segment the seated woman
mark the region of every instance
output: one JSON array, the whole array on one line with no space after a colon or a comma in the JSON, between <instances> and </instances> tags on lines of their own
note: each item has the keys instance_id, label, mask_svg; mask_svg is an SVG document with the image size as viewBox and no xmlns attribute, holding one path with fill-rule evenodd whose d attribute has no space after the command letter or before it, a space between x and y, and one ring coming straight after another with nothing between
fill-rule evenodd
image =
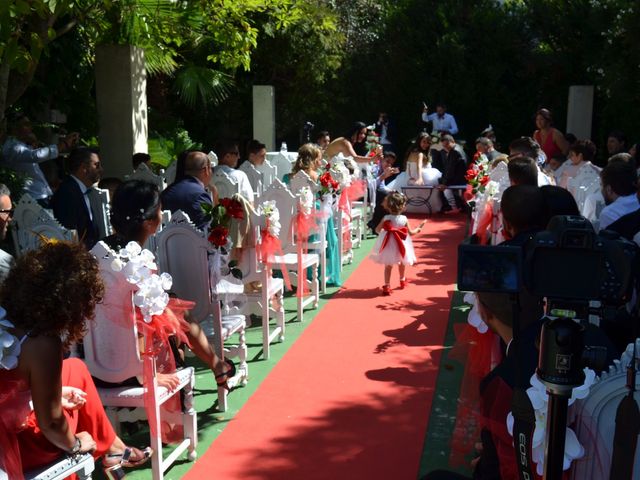
<instances>
[{"instance_id":1,"label":"seated woman","mask_svg":"<svg viewBox=\"0 0 640 480\"><path fill-rule=\"evenodd\" d=\"M333 140L326 148L324 152L324 157L328 160L341 153L345 156L349 156L359 163L367 163L380 160L382 157L382 148L375 157L370 157L366 156L366 149L358 151L360 146L364 146L364 142L367 132L367 128L365 124L361 122L355 122L351 129L345 137L339 137Z\"/></svg>"},{"instance_id":2,"label":"seated woman","mask_svg":"<svg viewBox=\"0 0 640 480\"><path fill-rule=\"evenodd\" d=\"M396 179L388 184L387 188L391 190L402 191L402 187L409 186L418 186L422 185L429 186L437 186L443 173L431 166L430 154L431 138L428 133L424 132L419 134L412 145L409 149L405 158L405 170Z\"/></svg>"},{"instance_id":3,"label":"seated woman","mask_svg":"<svg viewBox=\"0 0 640 480\"><path fill-rule=\"evenodd\" d=\"M11 479L23 478L22 472L50 464L65 454L91 452L95 459L101 457L106 472L116 478L122 478L122 468L141 465L153 454L150 449L140 450L126 446L116 434L106 415L90 374L83 362L78 359L63 360L64 351L83 336L85 320L93 317L95 305L101 301L104 289L95 258L81 245L55 241L20 257L4 282L0 295L0 336L3 340L3 355L0 359L0 408L3 412L0 422L0 467L6 471Z\"/></svg>"},{"instance_id":4,"label":"seated woman","mask_svg":"<svg viewBox=\"0 0 640 480\"><path fill-rule=\"evenodd\" d=\"M326 268L327 274L327 283L337 286L341 286L340 270L341 254L338 247L338 240L334 225L332 208L326 203L326 208L330 213L326 219L326 239L327 245L326 252L327 264ZM319 147L310 143L301 146L298 152L298 156L290 174L284 176L284 182L290 186L291 179L300 171L304 171L309 176L311 180L317 183L319 176L318 172L321 167L322 157L322 152ZM316 203L316 210L321 208L321 198ZM333 198L328 198L324 201L331 202ZM309 239L313 242L313 237Z\"/></svg>"},{"instance_id":5,"label":"seated woman","mask_svg":"<svg viewBox=\"0 0 640 480\"><path fill-rule=\"evenodd\" d=\"M120 185L116 190L113 198L111 210L111 223L115 233L102 240L113 250L118 251L132 241L144 246L150 236L156 232L161 220L161 207L158 187L150 183L138 180L129 180ZM226 380L234 374L235 368L231 360L227 359L223 362L218 358L198 323L194 322L184 323L185 332L190 344L191 349L213 372L218 385L226 385ZM178 380L174 373L158 373L158 383L163 386L172 387L176 385ZM189 314L185 313L185 320L189 321ZM106 292L107 298L110 292Z\"/></svg>"},{"instance_id":6,"label":"seated woman","mask_svg":"<svg viewBox=\"0 0 640 480\"><path fill-rule=\"evenodd\" d=\"M592 168L599 176L600 168L591 163L595 157L596 151L596 147L594 143L589 140L581 140L573 143L569 148L569 164L565 165L560 176L557 180L558 186L567 189L574 195L576 195L569 186L569 180L577 176L579 172L582 168Z\"/></svg>"}]
</instances>

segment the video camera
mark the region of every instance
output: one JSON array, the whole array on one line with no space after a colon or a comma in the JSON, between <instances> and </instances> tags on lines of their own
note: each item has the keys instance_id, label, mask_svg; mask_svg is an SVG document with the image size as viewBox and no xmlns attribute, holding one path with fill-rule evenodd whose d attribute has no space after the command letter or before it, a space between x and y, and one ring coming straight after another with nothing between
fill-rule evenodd
<instances>
[{"instance_id":1,"label":"video camera","mask_svg":"<svg viewBox=\"0 0 640 480\"><path fill-rule=\"evenodd\" d=\"M525 292L536 297L546 297L546 316L541 332L540 349L536 374L547 389L549 397L544 479L551 480L562 478L568 400L573 389L584 382L583 366L603 369L607 355L606 348L584 346L585 327L575 320L587 320L589 313L598 313L600 317L631 300L634 276L638 270L637 246L609 230L596 234L590 222L580 216L557 216L552 218L546 230L536 234L523 246L480 246L467 241L458 247L458 288L464 291L508 293L515 300L516 295ZM514 392L513 412L515 417L514 432L516 455L522 479L526 478L532 462L518 453L530 451L527 434L527 404ZM518 338L517 309L514 308L513 331L514 340ZM599 300L603 308L590 309L590 301Z\"/></svg>"},{"instance_id":2,"label":"video camera","mask_svg":"<svg viewBox=\"0 0 640 480\"><path fill-rule=\"evenodd\" d=\"M474 245L472 240L460 245L458 251L458 288L464 291L517 293L525 289L533 295L550 299L583 302L598 300L607 305L621 305L630 300L633 272L637 248L635 244L607 230L596 235L590 221L578 216L557 216L552 218L546 230L538 233L524 246L486 246Z\"/></svg>"}]
</instances>

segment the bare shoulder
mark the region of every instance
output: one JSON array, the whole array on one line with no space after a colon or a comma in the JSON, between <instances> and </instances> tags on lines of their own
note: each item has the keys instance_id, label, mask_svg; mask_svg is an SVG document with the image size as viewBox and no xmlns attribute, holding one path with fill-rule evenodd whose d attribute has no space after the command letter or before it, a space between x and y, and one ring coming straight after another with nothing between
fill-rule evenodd
<instances>
[{"instance_id":1,"label":"bare shoulder","mask_svg":"<svg viewBox=\"0 0 640 480\"><path fill-rule=\"evenodd\" d=\"M22 345L18 367L21 371L21 373L26 374L31 371L34 365L53 365L62 360L62 343L58 337L45 335L40 335L33 337L28 337Z\"/></svg>"}]
</instances>

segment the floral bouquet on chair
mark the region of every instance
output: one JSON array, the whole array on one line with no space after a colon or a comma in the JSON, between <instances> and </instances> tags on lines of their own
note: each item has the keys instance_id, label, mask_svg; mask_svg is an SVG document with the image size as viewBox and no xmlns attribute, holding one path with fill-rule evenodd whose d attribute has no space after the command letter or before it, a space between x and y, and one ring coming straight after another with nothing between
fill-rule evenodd
<instances>
[{"instance_id":1,"label":"floral bouquet on chair","mask_svg":"<svg viewBox=\"0 0 640 480\"><path fill-rule=\"evenodd\" d=\"M232 219L244 220L244 207L239 201L232 198L222 198L217 205L213 206L206 204L202 204L201 207L209 222L208 240L213 248L209 253L209 266L212 289L216 289L222 279L230 274L234 279L242 279L242 273L237 267L237 262L233 260L229 261L229 255L231 251L231 240L229 236L229 230Z\"/></svg>"}]
</instances>

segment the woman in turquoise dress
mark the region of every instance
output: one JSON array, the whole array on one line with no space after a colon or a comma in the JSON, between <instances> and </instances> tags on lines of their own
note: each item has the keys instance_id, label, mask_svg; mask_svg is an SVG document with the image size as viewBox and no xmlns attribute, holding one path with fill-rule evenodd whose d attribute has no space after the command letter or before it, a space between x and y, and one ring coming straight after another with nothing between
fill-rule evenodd
<instances>
[{"instance_id":1,"label":"woman in turquoise dress","mask_svg":"<svg viewBox=\"0 0 640 480\"><path fill-rule=\"evenodd\" d=\"M326 222L326 253L327 263L326 267L327 279L328 284L336 286L342 286L340 275L341 265L341 254L339 250L338 239L335 229L333 215L328 215ZM290 174L285 175L283 179L285 184L290 185L290 181L293 176L300 171L307 173L312 180L317 183L319 175L317 171L321 170L322 152L319 147L310 143L301 146L298 152L298 156ZM318 211L321 207L320 199L316 199L316 208ZM313 242L315 234L310 237L309 241Z\"/></svg>"}]
</instances>

